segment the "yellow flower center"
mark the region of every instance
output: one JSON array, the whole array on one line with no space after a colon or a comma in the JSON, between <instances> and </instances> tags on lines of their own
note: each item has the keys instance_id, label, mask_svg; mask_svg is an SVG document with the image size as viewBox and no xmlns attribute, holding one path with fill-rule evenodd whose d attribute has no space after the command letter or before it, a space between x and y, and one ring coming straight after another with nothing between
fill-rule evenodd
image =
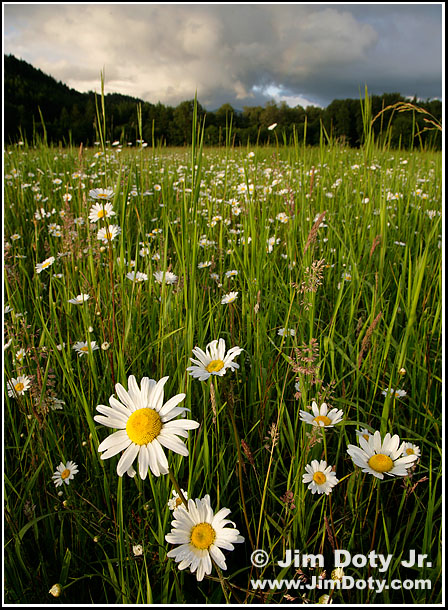
<instances>
[{"instance_id":1,"label":"yellow flower center","mask_svg":"<svg viewBox=\"0 0 448 610\"><path fill-rule=\"evenodd\" d=\"M213 543L216 537L216 533L210 524L204 522L197 525L193 528L191 532L190 541L197 549L204 550L209 548Z\"/></svg>"},{"instance_id":2,"label":"yellow flower center","mask_svg":"<svg viewBox=\"0 0 448 610\"><path fill-rule=\"evenodd\" d=\"M15 387L16 392L20 392L24 390L24 384L21 382L20 382L16 384Z\"/></svg>"},{"instance_id":3,"label":"yellow flower center","mask_svg":"<svg viewBox=\"0 0 448 610\"><path fill-rule=\"evenodd\" d=\"M106 211L104 209L100 209L99 211L98 209L97 216L98 218L102 218L106 216Z\"/></svg>"},{"instance_id":4,"label":"yellow flower center","mask_svg":"<svg viewBox=\"0 0 448 610\"><path fill-rule=\"evenodd\" d=\"M113 237L112 233L109 231L108 230L105 234L105 239L111 240Z\"/></svg>"},{"instance_id":5,"label":"yellow flower center","mask_svg":"<svg viewBox=\"0 0 448 610\"><path fill-rule=\"evenodd\" d=\"M82 346L80 349L80 351L84 352L88 352L88 346Z\"/></svg>"},{"instance_id":6,"label":"yellow flower center","mask_svg":"<svg viewBox=\"0 0 448 610\"><path fill-rule=\"evenodd\" d=\"M393 463L392 459L388 456L383 454L377 454L368 459L368 464L371 468L377 472L386 472L390 471L393 467Z\"/></svg>"},{"instance_id":7,"label":"yellow flower center","mask_svg":"<svg viewBox=\"0 0 448 610\"><path fill-rule=\"evenodd\" d=\"M409 455L415 455L415 450L414 452L413 448L407 448L406 450L406 454Z\"/></svg>"},{"instance_id":8,"label":"yellow flower center","mask_svg":"<svg viewBox=\"0 0 448 610\"><path fill-rule=\"evenodd\" d=\"M182 504L182 499L179 497L178 496L175 500L175 504L176 508Z\"/></svg>"},{"instance_id":9,"label":"yellow flower center","mask_svg":"<svg viewBox=\"0 0 448 610\"><path fill-rule=\"evenodd\" d=\"M65 469L60 475L63 480L64 480L69 477L70 473L70 471L69 469Z\"/></svg>"},{"instance_id":10,"label":"yellow flower center","mask_svg":"<svg viewBox=\"0 0 448 610\"><path fill-rule=\"evenodd\" d=\"M324 473L317 471L319 472L315 472L313 476L313 480L316 484L321 485L325 483L326 481L326 477L324 474Z\"/></svg>"},{"instance_id":11,"label":"yellow flower center","mask_svg":"<svg viewBox=\"0 0 448 610\"><path fill-rule=\"evenodd\" d=\"M51 265L51 262L49 261L45 261L47 262L42 263L41 268L42 266L42 270L43 269Z\"/></svg>"},{"instance_id":12,"label":"yellow flower center","mask_svg":"<svg viewBox=\"0 0 448 610\"><path fill-rule=\"evenodd\" d=\"M159 434L162 429L162 422L160 417L154 409L150 408L141 408L134 412L129 418L126 427L126 431L131 441L139 445L146 445L154 440Z\"/></svg>"},{"instance_id":13,"label":"yellow flower center","mask_svg":"<svg viewBox=\"0 0 448 610\"><path fill-rule=\"evenodd\" d=\"M366 433L361 436L367 441L369 440L369 435Z\"/></svg>"},{"instance_id":14,"label":"yellow flower center","mask_svg":"<svg viewBox=\"0 0 448 610\"><path fill-rule=\"evenodd\" d=\"M109 196L105 193L97 193L97 198L100 199L100 198L103 199L107 199L108 197Z\"/></svg>"},{"instance_id":15,"label":"yellow flower center","mask_svg":"<svg viewBox=\"0 0 448 610\"><path fill-rule=\"evenodd\" d=\"M315 417L313 421L318 423L317 424L317 425L322 426L326 426L331 425L332 421L331 419L326 416L322 415L318 415L320 416Z\"/></svg>"},{"instance_id":16,"label":"yellow flower center","mask_svg":"<svg viewBox=\"0 0 448 610\"><path fill-rule=\"evenodd\" d=\"M224 362L221 360L213 360L207 365L206 370L210 373L217 372L221 370L224 366Z\"/></svg>"}]
</instances>

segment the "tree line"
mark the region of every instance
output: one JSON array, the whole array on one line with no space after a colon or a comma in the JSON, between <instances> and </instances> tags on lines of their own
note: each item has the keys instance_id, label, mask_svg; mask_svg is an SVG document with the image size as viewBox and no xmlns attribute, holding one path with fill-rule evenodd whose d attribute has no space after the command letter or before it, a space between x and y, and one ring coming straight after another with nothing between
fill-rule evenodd
<instances>
[{"instance_id":1,"label":"tree line","mask_svg":"<svg viewBox=\"0 0 448 610\"><path fill-rule=\"evenodd\" d=\"M93 145L100 137L97 106L101 107L101 100L94 92L80 93L55 80L30 64L7 54L4 58L4 144L11 144L23 139L30 143L43 140L56 145ZM336 99L325 108L313 106L291 108L284 102L278 103L271 101L262 106L247 106L237 110L227 103L212 112L196 102L198 117L204 127L204 144L214 146L229 143L235 145L304 142L309 145L318 145L322 137L352 147L359 147L363 141L365 125L360 99ZM106 139L124 144L134 143L141 138L151 146L187 146L191 141L194 100L186 100L174 107L159 103L154 104L129 96L115 93L105 95ZM379 116L372 126L376 138L393 148L423 147L441 149L442 145L441 131L430 127L427 118L432 117L439 123L442 118L442 102L437 100L422 102L406 99L399 93L387 93L370 96L372 118ZM422 111L397 112L399 102L417 106Z\"/></svg>"}]
</instances>

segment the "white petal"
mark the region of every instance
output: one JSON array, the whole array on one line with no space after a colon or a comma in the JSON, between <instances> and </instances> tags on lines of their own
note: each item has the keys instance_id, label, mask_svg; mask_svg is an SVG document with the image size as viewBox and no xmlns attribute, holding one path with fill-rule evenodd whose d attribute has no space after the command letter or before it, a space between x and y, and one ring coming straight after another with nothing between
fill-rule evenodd
<instances>
[{"instance_id":1,"label":"white petal","mask_svg":"<svg viewBox=\"0 0 448 610\"><path fill-rule=\"evenodd\" d=\"M162 447L156 438L151 444L154 451L154 453L158 462L161 474L167 474L169 470L169 466L167 458L164 452Z\"/></svg>"},{"instance_id":2,"label":"white petal","mask_svg":"<svg viewBox=\"0 0 448 610\"><path fill-rule=\"evenodd\" d=\"M99 452L105 451L117 445L121 445L124 441L128 441L130 440L125 430L120 430L110 435L104 440L102 442L98 447Z\"/></svg>"},{"instance_id":3,"label":"white petal","mask_svg":"<svg viewBox=\"0 0 448 610\"><path fill-rule=\"evenodd\" d=\"M150 406L159 412L163 405L164 390L164 386L170 377L167 376L160 379L157 383L152 389L150 397Z\"/></svg>"},{"instance_id":4,"label":"white petal","mask_svg":"<svg viewBox=\"0 0 448 610\"><path fill-rule=\"evenodd\" d=\"M138 455L139 476L143 480L145 480L148 473L149 461L149 457L148 453L147 446L144 445L140 447L139 457Z\"/></svg>"},{"instance_id":5,"label":"white petal","mask_svg":"<svg viewBox=\"0 0 448 610\"><path fill-rule=\"evenodd\" d=\"M188 456L188 449L184 443L173 434L166 433L162 430L157 439L162 446L184 456Z\"/></svg>"},{"instance_id":6,"label":"white petal","mask_svg":"<svg viewBox=\"0 0 448 610\"><path fill-rule=\"evenodd\" d=\"M226 570L227 568L225 560L225 557L221 550L214 544L212 544L209 549L209 554L210 552L211 557L221 569Z\"/></svg>"},{"instance_id":7,"label":"white petal","mask_svg":"<svg viewBox=\"0 0 448 610\"><path fill-rule=\"evenodd\" d=\"M118 429L122 430L126 428L126 423L119 419L99 415L93 416L93 420L107 427Z\"/></svg>"},{"instance_id":8,"label":"white petal","mask_svg":"<svg viewBox=\"0 0 448 610\"><path fill-rule=\"evenodd\" d=\"M159 412L159 416L162 417L166 417L170 411L176 407L179 403L183 401L186 396L186 394L182 393L177 395L176 395L169 399L163 406L160 410Z\"/></svg>"},{"instance_id":9,"label":"white petal","mask_svg":"<svg viewBox=\"0 0 448 610\"><path fill-rule=\"evenodd\" d=\"M116 393L121 401L127 406L131 409L132 413L135 410L137 406L131 398L130 396L123 386L119 383L118 382L115 386ZM110 403L112 404L111 400L113 399L110 399Z\"/></svg>"},{"instance_id":10,"label":"white petal","mask_svg":"<svg viewBox=\"0 0 448 610\"><path fill-rule=\"evenodd\" d=\"M122 476L132 464L139 452L140 446L134 443L132 443L125 451L121 457L118 463L117 468L117 475Z\"/></svg>"}]
</instances>

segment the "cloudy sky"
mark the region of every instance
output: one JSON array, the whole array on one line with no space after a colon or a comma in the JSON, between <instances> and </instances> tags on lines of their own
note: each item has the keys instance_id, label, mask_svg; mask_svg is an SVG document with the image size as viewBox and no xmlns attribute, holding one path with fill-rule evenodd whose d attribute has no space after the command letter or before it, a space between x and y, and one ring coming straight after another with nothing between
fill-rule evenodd
<instances>
[{"instance_id":1,"label":"cloudy sky","mask_svg":"<svg viewBox=\"0 0 448 610\"><path fill-rule=\"evenodd\" d=\"M264 105L268 100L285 101L291 106L303 105L327 106L333 99L358 98L366 84L370 93L396 92L425 99L442 97L442 59L444 54L443 3L385 3L381 4L303 3L222 3L218 4L164 3L67 4L3 3L3 51L24 60L78 91L100 91L100 74L104 69L106 93L121 92L154 103L160 102L172 106L198 95L199 102L211 111L226 103L240 109L244 106Z\"/></svg>"}]
</instances>

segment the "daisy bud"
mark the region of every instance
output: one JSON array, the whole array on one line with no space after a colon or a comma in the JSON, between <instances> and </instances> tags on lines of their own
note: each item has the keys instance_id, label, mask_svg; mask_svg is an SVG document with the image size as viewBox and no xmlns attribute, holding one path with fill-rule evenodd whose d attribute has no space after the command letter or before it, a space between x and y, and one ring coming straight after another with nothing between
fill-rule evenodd
<instances>
[{"instance_id":1,"label":"daisy bud","mask_svg":"<svg viewBox=\"0 0 448 610\"><path fill-rule=\"evenodd\" d=\"M61 586L58 582L57 584L53 585L49 591L50 594L55 597L59 597L62 591L62 587Z\"/></svg>"}]
</instances>

